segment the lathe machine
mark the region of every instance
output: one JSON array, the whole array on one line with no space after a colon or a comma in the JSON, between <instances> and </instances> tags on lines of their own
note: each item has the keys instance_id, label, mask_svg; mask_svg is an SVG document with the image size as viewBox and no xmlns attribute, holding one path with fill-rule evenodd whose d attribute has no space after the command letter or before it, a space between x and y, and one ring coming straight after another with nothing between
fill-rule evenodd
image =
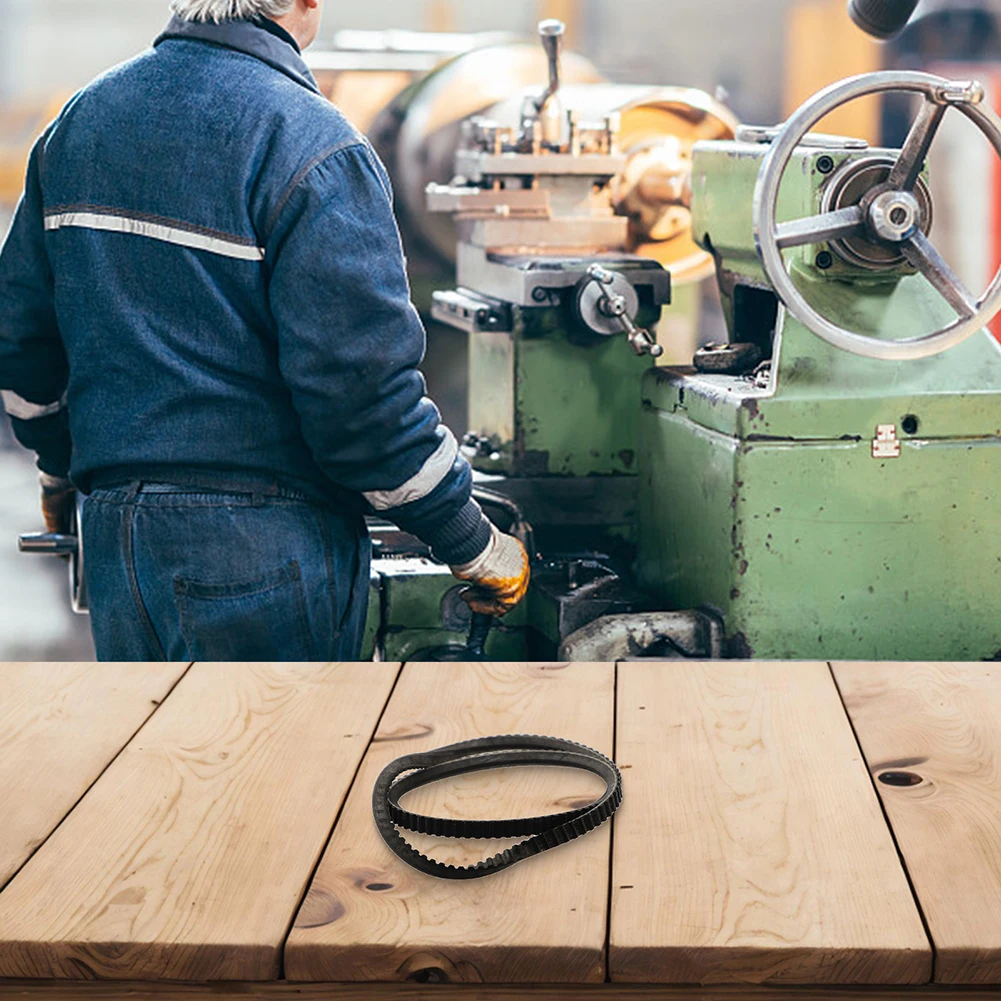
<instances>
[{"instance_id":1,"label":"lathe machine","mask_svg":"<svg viewBox=\"0 0 1001 1001\"><path fill-rule=\"evenodd\" d=\"M477 494L492 517L525 540L534 557L534 580L527 602L494 630L486 647L489 659L605 660L638 657L900 660L988 660L1001 654L1001 545L993 486L1001 477L1001 348L984 328L1001 308L1001 273L982 297L966 289L930 241L935 216L924 161L944 114L962 114L977 126L1001 157L1001 123L978 85L909 72L878 73L845 81L820 93L778 129L741 127L733 139L720 138L727 115L710 97L689 91L646 92L606 85L560 86L558 24L543 25L550 83L467 120L456 145L454 181L427 187L428 209L456 221L456 288L435 294L434 316L468 333L470 425L464 448L478 472ZM367 654L396 661L463 654L470 616L450 575L414 540L387 526L373 525L376 548ZM729 335L682 367L658 365L657 321L671 302L671 273L635 237L660 225L681 227L714 264ZM905 90L921 105L903 150L870 149L865 142L811 132L829 112L858 97ZM708 141L678 141L662 125L671 115L687 123L689 139L708 131Z\"/></svg>"}]
</instances>

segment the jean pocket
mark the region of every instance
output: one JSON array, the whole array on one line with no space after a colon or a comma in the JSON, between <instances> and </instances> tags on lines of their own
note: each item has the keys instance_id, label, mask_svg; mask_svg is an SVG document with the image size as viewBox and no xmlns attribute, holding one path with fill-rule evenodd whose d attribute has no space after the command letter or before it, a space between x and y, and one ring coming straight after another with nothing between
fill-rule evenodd
<instances>
[{"instance_id":1,"label":"jean pocket","mask_svg":"<svg viewBox=\"0 0 1001 1001\"><path fill-rule=\"evenodd\" d=\"M304 662L315 660L302 572L298 561L291 562L251 582L211 584L180 578L175 578L174 587L180 630L192 659L225 662Z\"/></svg>"}]
</instances>

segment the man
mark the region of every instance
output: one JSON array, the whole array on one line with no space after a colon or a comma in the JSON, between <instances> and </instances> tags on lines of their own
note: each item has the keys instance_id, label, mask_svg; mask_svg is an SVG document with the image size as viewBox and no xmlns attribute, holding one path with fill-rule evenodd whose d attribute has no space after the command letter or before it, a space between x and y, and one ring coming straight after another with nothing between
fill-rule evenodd
<instances>
[{"instance_id":1,"label":"man","mask_svg":"<svg viewBox=\"0 0 1001 1001\"><path fill-rule=\"evenodd\" d=\"M77 487L84 492L83 529L95 643L102 660L357 660L367 605L370 554L362 514L373 509L423 539L471 590L466 598L476 610L502 616L519 602L528 588L528 558L521 544L493 528L471 496L471 471L426 394L420 373L425 333L410 300L387 175L367 143L321 95L299 53L316 38L324 0L173 0L174 17L151 51L99 78L71 101L32 151L24 196L0 257L0 389L20 442L37 452L48 529L64 529Z\"/></svg>"}]
</instances>

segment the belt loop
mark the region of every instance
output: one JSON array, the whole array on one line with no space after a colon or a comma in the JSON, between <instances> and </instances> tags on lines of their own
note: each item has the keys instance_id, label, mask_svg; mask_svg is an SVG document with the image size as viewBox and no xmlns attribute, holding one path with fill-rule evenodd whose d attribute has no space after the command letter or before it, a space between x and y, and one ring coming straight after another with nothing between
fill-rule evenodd
<instances>
[{"instance_id":1,"label":"belt loop","mask_svg":"<svg viewBox=\"0 0 1001 1001\"><path fill-rule=\"evenodd\" d=\"M127 502L134 503L137 497L142 490L144 485L142 481L137 480L128 484L127 489Z\"/></svg>"}]
</instances>

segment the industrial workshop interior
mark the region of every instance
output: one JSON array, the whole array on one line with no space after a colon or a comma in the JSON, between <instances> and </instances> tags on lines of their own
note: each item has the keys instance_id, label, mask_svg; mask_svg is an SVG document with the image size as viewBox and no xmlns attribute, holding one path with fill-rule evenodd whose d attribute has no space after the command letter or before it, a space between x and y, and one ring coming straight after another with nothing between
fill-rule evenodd
<instances>
[{"instance_id":1,"label":"industrial workshop interior","mask_svg":"<svg viewBox=\"0 0 1001 1001\"><path fill-rule=\"evenodd\" d=\"M0 0L0 1001L518 1001L1001 1001L1001 0Z\"/></svg>"}]
</instances>

